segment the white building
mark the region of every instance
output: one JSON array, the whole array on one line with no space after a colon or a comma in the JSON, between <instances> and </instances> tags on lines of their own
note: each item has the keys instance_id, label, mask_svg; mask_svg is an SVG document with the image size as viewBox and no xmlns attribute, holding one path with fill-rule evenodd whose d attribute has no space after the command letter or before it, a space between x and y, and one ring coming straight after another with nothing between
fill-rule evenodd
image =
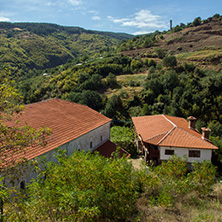
<instances>
[{"instance_id":1,"label":"white building","mask_svg":"<svg viewBox=\"0 0 222 222\"><path fill-rule=\"evenodd\" d=\"M195 129L196 118L192 117L188 117L189 123L183 118L164 115L155 115L151 116L132 117L134 123L137 134L137 144L138 150L144 154L146 162L152 160L157 164L162 161L166 161L174 154L180 157L186 156L189 164L195 161L211 160L212 154L212 149L219 149L215 146L209 141L209 134L210 130L206 128L202 128L203 134L202 136L199 131Z\"/></svg>"},{"instance_id":2,"label":"white building","mask_svg":"<svg viewBox=\"0 0 222 222\"><path fill-rule=\"evenodd\" d=\"M14 154L13 159L18 160L23 157L30 160L40 157L45 157L46 161L56 161L55 155L55 148L60 147L63 151L64 149L69 156L76 150L82 151L81 150L93 152L97 151L103 156L110 157L112 152L116 150L116 145L110 141L110 129L111 119L108 118L94 110L86 106L56 98L36 103L26 105L23 114L19 118L20 121L19 126L24 126L26 123L35 129L39 129L43 126L52 129L52 134L47 139L47 144L45 147L39 146L31 147L27 148L25 152L24 151ZM36 173L30 167L21 169L21 173L14 185L18 184L22 187L32 179L36 177ZM124 150L120 149L120 155L127 154ZM10 124L14 124L11 121Z\"/></svg>"}]
</instances>

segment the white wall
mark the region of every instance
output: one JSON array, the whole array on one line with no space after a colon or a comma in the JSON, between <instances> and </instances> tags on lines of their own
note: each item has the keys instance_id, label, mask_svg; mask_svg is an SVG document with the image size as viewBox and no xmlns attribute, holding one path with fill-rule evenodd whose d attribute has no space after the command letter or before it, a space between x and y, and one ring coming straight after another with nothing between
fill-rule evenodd
<instances>
[{"instance_id":1,"label":"white wall","mask_svg":"<svg viewBox=\"0 0 222 222\"><path fill-rule=\"evenodd\" d=\"M104 143L108 140L110 140L110 122L105 124L104 125L99 127L80 137L68 143L64 144L61 148L65 148L67 151L68 155L71 155L75 149L78 149L86 151L92 150L91 151L95 149ZM90 149L90 143L92 140L92 149ZM102 142L101 139L101 134L102 136Z\"/></svg>"},{"instance_id":2,"label":"white wall","mask_svg":"<svg viewBox=\"0 0 222 222\"><path fill-rule=\"evenodd\" d=\"M92 151L97 148L108 140L110 140L110 122L109 122L105 124L73 140L59 147L63 150L66 150L68 155L72 155L73 152L79 148L82 150L86 151L86 152L91 150ZM24 169L20 169L20 176L13 182L15 182L14 186L20 186L21 181L25 181L25 184L29 183L32 179L37 177L37 173L33 170L35 168L33 167L27 167ZM55 150L52 150L36 158L42 158L46 160L47 162L50 161L55 162L57 161L54 155L56 154ZM9 186L9 178L7 179L6 177L6 185ZM92 140L92 149L90 149L90 143ZM101 139L101 134L102 136L102 142Z\"/></svg>"},{"instance_id":3,"label":"white wall","mask_svg":"<svg viewBox=\"0 0 222 222\"><path fill-rule=\"evenodd\" d=\"M167 160L172 156L170 155L165 155L165 150L174 150L174 155L181 157L186 156L188 158L188 162L192 162L197 161L202 162L203 160L207 160L211 161L212 151L213 150L205 149L197 149L189 148L171 147L159 147L160 153L160 160ZM190 150L196 150L200 151L200 157L188 157L189 151Z\"/></svg>"}]
</instances>

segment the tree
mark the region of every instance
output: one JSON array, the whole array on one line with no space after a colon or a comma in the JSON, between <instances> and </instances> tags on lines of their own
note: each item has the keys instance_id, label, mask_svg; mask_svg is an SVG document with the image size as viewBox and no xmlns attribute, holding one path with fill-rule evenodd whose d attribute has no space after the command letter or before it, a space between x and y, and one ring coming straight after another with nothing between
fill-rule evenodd
<instances>
[{"instance_id":1,"label":"tree","mask_svg":"<svg viewBox=\"0 0 222 222\"><path fill-rule=\"evenodd\" d=\"M164 60L161 62L163 62L163 66L168 67L172 67L172 68L176 66L177 66L177 60L175 56L168 56L162 59Z\"/></svg>"},{"instance_id":2,"label":"tree","mask_svg":"<svg viewBox=\"0 0 222 222\"><path fill-rule=\"evenodd\" d=\"M12 163L13 156L20 152L24 152L24 149L28 147L36 144L41 141L45 143L45 137L50 131L49 129L43 128L39 130L35 130L27 125L23 126L19 126L19 121L16 119L24 108L24 106L18 104L23 100L21 95L17 92L14 85L14 81L10 79L10 74L7 70L3 73L0 73L0 134L1 132L0 140L1 150L0 161L0 167L5 169L5 167ZM10 161L7 157L7 155L10 151ZM15 123L15 119L17 120Z\"/></svg>"},{"instance_id":3,"label":"tree","mask_svg":"<svg viewBox=\"0 0 222 222\"><path fill-rule=\"evenodd\" d=\"M134 132L131 128L125 127L115 126L113 127L112 127L110 132L111 134L111 141L118 145L119 146L124 149L128 152L133 156L135 156L137 155L137 151L136 146L134 142L136 137Z\"/></svg>"},{"instance_id":4,"label":"tree","mask_svg":"<svg viewBox=\"0 0 222 222\"><path fill-rule=\"evenodd\" d=\"M137 196L133 169L131 164L124 158L114 158L110 159L94 154L82 152L74 152L71 157L66 157L62 151L57 158L59 163L49 163L42 176L40 173L38 180L32 183L27 190L29 198L18 200L17 204L19 205L20 217L25 221L108 221L129 221L130 216L134 213L136 198ZM16 206L11 205L8 210L15 214ZM18 217L13 217L16 219L8 221L19 221ZM45 173L47 173L47 177L43 179ZM10 212L7 214L10 216Z\"/></svg>"},{"instance_id":5,"label":"tree","mask_svg":"<svg viewBox=\"0 0 222 222\"><path fill-rule=\"evenodd\" d=\"M45 137L49 132L49 130L45 128L39 130L35 130L27 125L23 126L19 126L19 121L15 122L15 118L19 116L20 112L24 109L24 106L18 104L22 101L22 97L19 94L15 89L14 84L15 82L11 80L9 74L6 72L0 74L0 147L1 150L0 155L0 168L3 169L2 174L9 165L10 167L15 165L17 160L13 157L18 155L18 153L23 152L26 147L32 146L41 141L45 143ZM14 119L14 122L11 120ZM10 155L10 158L7 157Z\"/></svg>"},{"instance_id":6,"label":"tree","mask_svg":"<svg viewBox=\"0 0 222 222\"><path fill-rule=\"evenodd\" d=\"M139 67L140 69L143 65L143 64L142 60L134 59L133 59L131 63L131 65L130 65L133 70L139 70Z\"/></svg>"},{"instance_id":7,"label":"tree","mask_svg":"<svg viewBox=\"0 0 222 222\"><path fill-rule=\"evenodd\" d=\"M80 103L81 103L88 106L93 109L98 111L102 108L103 104L102 103L102 99L98 92L97 91L85 90L84 90L81 95L82 97L80 101Z\"/></svg>"},{"instance_id":8,"label":"tree","mask_svg":"<svg viewBox=\"0 0 222 222\"><path fill-rule=\"evenodd\" d=\"M26 158L19 158L19 156L24 156L24 155L26 148L37 145L37 144L46 145L46 137L50 134L50 130L43 127L42 129L36 130L27 125L23 126L19 126L19 122L14 123L12 120L19 116L20 112L25 108L23 106L18 104L22 101L22 98L15 89L14 84L15 82L10 79L10 72L6 71L0 74L0 152L0 173L3 178L7 176L7 178L11 183L15 177L18 176L20 171L19 166L20 165L26 162ZM1 201L1 213L3 210L3 201L5 201L6 192L2 192L5 190L1 187L0 197Z\"/></svg>"},{"instance_id":9,"label":"tree","mask_svg":"<svg viewBox=\"0 0 222 222\"><path fill-rule=\"evenodd\" d=\"M160 48L156 48L155 51L157 55L158 58L163 59L166 55L166 51L165 50Z\"/></svg>"},{"instance_id":10,"label":"tree","mask_svg":"<svg viewBox=\"0 0 222 222\"><path fill-rule=\"evenodd\" d=\"M109 73L107 77L106 78L106 82L107 86L113 89L117 87L118 85L117 79L115 75L113 73Z\"/></svg>"},{"instance_id":11,"label":"tree","mask_svg":"<svg viewBox=\"0 0 222 222\"><path fill-rule=\"evenodd\" d=\"M104 112L105 115L110 118L117 118L118 114L118 113L123 112L123 108L122 101L120 97L121 96L113 95L108 101L106 104Z\"/></svg>"},{"instance_id":12,"label":"tree","mask_svg":"<svg viewBox=\"0 0 222 222\"><path fill-rule=\"evenodd\" d=\"M194 19L193 24L195 26L197 26L201 24L201 17L198 17Z\"/></svg>"}]
</instances>

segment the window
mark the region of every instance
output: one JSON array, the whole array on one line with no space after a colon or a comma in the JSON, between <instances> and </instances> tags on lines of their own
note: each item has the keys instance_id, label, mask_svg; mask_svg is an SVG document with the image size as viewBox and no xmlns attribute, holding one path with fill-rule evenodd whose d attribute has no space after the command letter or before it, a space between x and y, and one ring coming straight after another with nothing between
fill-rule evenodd
<instances>
[{"instance_id":1,"label":"window","mask_svg":"<svg viewBox=\"0 0 222 222\"><path fill-rule=\"evenodd\" d=\"M200 157L200 151L196 150L189 150L189 157Z\"/></svg>"},{"instance_id":2,"label":"window","mask_svg":"<svg viewBox=\"0 0 222 222\"><path fill-rule=\"evenodd\" d=\"M102 142L103 140L103 136L101 134L100 139Z\"/></svg>"},{"instance_id":3,"label":"window","mask_svg":"<svg viewBox=\"0 0 222 222\"><path fill-rule=\"evenodd\" d=\"M90 148L94 147L93 146L93 140L91 136L90 141Z\"/></svg>"},{"instance_id":4,"label":"window","mask_svg":"<svg viewBox=\"0 0 222 222\"><path fill-rule=\"evenodd\" d=\"M21 181L20 185L20 189L23 190L25 189L25 181L23 181L25 180Z\"/></svg>"},{"instance_id":5,"label":"window","mask_svg":"<svg viewBox=\"0 0 222 222\"><path fill-rule=\"evenodd\" d=\"M80 151L81 150L81 146L79 145L78 144L77 151Z\"/></svg>"},{"instance_id":6,"label":"window","mask_svg":"<svg viewBox=\"0 0 222 222\"><path fill-rule=\"evenodd\" d=\"M173 155L174 154L174 150L167 150L169 149L165 150L165 155Z\"/></svg>"}]
</instances>

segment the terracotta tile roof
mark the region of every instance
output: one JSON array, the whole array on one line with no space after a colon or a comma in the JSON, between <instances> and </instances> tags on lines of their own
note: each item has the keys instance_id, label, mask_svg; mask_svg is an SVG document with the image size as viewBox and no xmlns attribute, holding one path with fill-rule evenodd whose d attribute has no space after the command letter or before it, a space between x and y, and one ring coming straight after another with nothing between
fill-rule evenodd
<instances>
[{"instance_id":1,"label":"terracotta tile roof","mask_svg":"<svg viewBox=\"0 0 222 222\"><path fill-rule=\"evenodd\" d=\"M218 147L214 146L210 141L204 140L198 130L193 130L188 127L188 122L184 118L168 116L169 115L154 115L152 116L148 116L134 117L132 118L137 132L142 138L144 142L147 142L156 145L162 146L185 147L190 148L213 149L218 149Z\"/></svg>"},{"instance_id":2,"label":"terracotta tile roof","mask_svg":"<svg viewBox=\"0 0 222 222\"><path fill-rule=\"evenodd\" d=\"M33 147L28 148L25 154L21 151L16 157L16 159L24 157L28 159L32 159L56 148L85 134L111 121L111 120L98 112L86 106L63 100L55 98L53 99L31 104L25 106L25 110L19 118L20 122L19 126L23 126L26 123L32 127L36 129L41 128L41 126L47 127L51 129L52 133L48 140L48 144L44 148L39 146ZM13 124L13 121L10 121L7 125Z\"/></svg>"},{"instance_id":3,"label":"terracotta tile roof","mask_svg":"<svg viewBox=\"0 0 222 222\"><path fill-rule=\"evenodd\" d=\"M111 157L113 152L115 152L117 147L116 144L115 144L108 140L108 141L103 144L93 151L93 153L95 152L99 152L99 154L105 157L109 158ZM121 147L119 151L120 157L124 157L122 156L125 155L127 159L129 156L130 158L130 154L126 151L123 149Z\"/></svg>"}]
</instances>

